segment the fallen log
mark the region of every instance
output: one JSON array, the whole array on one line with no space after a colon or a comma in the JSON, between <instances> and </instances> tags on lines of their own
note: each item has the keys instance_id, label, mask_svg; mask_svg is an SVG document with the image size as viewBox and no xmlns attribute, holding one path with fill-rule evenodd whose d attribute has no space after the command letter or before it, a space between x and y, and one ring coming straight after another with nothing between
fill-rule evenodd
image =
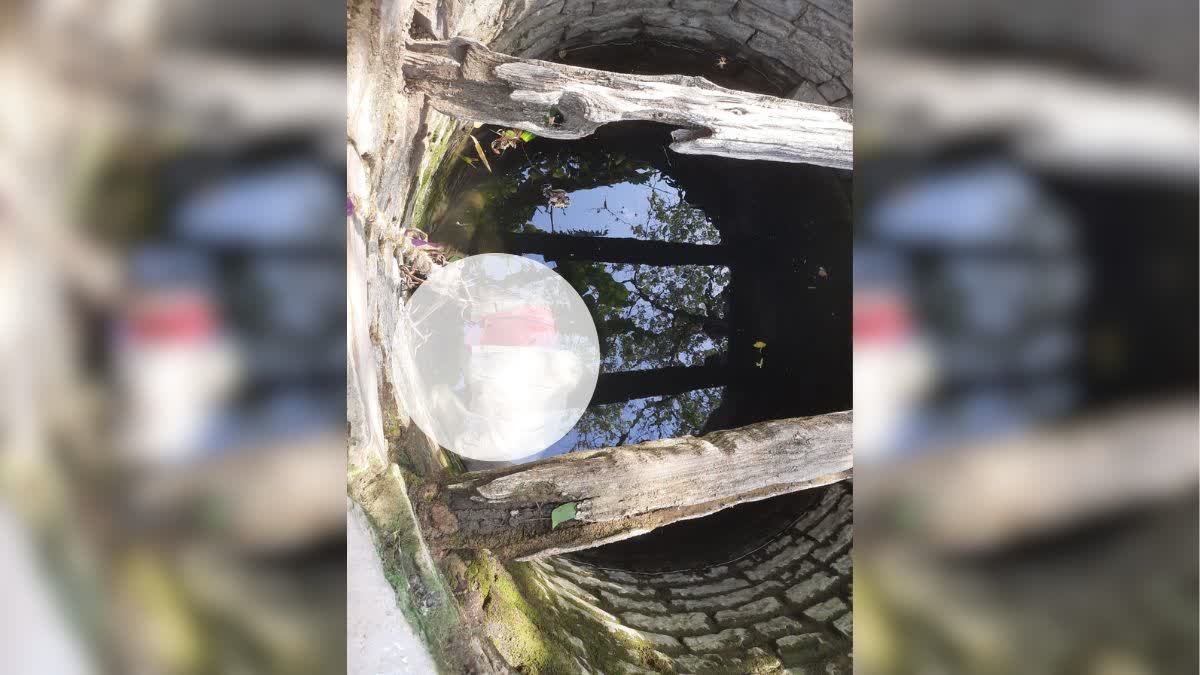
<instances>
[{"instance_id":1,"label":"fallen log","mask_svg":"<svg viewBox=\"0 0 1200 675\"><path fill-rule=\"evenodd\" d=\"M731 430L714 432L699 438L690 436L566 454L528 464L457 476L414 488L414 503L418 504L426 541L434 551L443 552L458 548L486 548L502 559L529 559L593 547L639 535L673 522L704 516L735 505L828 484L850 477L852 466L852 413L848 411L811 417L768 421Z\"/></svg>"},{"instance_id":2,"label":"fallen log","mask_svg":"<svg viewBox=\"0 0 1200 675\"><path fill-rule=\"evenodd\" d=\"M408 90L427 94L434 109L456 118L528 130L545 137L564 139L583 138L606 123L636 120L658 122L682 127L674 132L671 148L679 153L810 164L848 169L852 166L853 134L852 111L722 88L701 77L676 75L654 76L623 74L512 57L494 52L475 40L457 37L450 40L408 42L402 69Z\"/></svg>"}]
</instances>

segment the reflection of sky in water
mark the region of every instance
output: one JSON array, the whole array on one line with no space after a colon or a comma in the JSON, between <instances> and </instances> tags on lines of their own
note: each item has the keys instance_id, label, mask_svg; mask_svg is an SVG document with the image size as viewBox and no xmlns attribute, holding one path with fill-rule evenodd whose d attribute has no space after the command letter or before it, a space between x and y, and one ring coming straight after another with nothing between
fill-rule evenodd
<instances>
[{"instance_id":1,"label":"reflection of sky in water","mask_svg":"<svg viewBox=\"0 0 1200 675\"><path fill-rule=\"evenodd\" d=\"M651 197L655 194L669 207L685 200L682 191L672 185L659 172L651 172L651 177L646 184L622 183L569 192L570 204L565 208L553 208L553 223L555 231L570 229L607 230L603 236L617 238L642 238L633 229L633 224L646 225L650 212ZM550 206L539 206L530 221L540 231L551 232ZM718 243L720 233L712 226L702 232L696 231L687 241L694 243Z\"/></svg>"},{"instance_id":2,"label":"reflection of sky in water","mask_svg":"<svg viewBox=\"0 0 1200 675\"><path fill-rule=\"evenodd\" d=\"M673 366L700 367L727 348L728 338L709 336L695 316L724 320L730 268L710 265L663 266L581 261L574 265L546 260L546 254L526 253L523 257L542 263L571 280L595 310L594 315L608 321L608 348L601 365L601 373L647 370ZM705 213L687 201L669 176L649 167L635 170L646 182L623 182L571 190L572 178L552 178L545 171L521 170L521 182L542 189L566 188L570 203L564 208L550 208L548 199L534 208L524 227L550 233L701 244L720 244L720 233ZM520 461L530 461L575 450L635 443L647 440L699 433L707 417L721 403L724 387L663 396L657 395L616 403L591 406L574 428L546 450ZM559 165L577 168L588 162L565 156ZM506 201L491 202L491 207L505 213ZM500 226L524 230L517 221ZM502 177L493 175L483 179L502 181ZM624 288L624 297L613 288Z\"/></svg>"},{"instance_id":3,"label":"reflection of sky in water","mask_svg":"<svg viewBox=\"0 0 1200 675\"><path fill-rule=\"evenodd\" d=\"M530 461L571 451L700 433L698 425L687 423L679 411L682 406L694 407L701 421L720 403L723 387L663 397L658 396L592 407L569 433L546 450L522 461ZM554 209L553 220L555 232L567 229L605 230L604 237L639 238L634 226L652 224L651 199L656 195L668 208L684 200L682 192L656 172L647 184L623 183L569 192L570 206ZM680 305L680 297L661 273L672 269L683 275L681 268L656 268L646 265L596 263L615 281L623 285L629 293L629 301L622 311L623 316L633 318L663 316L662 312L638 294L633 280L636 272L643 290L648 291L658 304L702 314L709 313L713 298L699 298L705 305L685 307ZM668 365L701 366L706 358L721 353L727 340L716 341L698 329L677 352L666 335L657 336L647 358L625 358L620 348L613 348L602 362L601 373L651 369ZM693 271L712 280L713 297L721 293L728 284L728 268L712 266L693 266ZM720 234L709 220L709 227L689 232L688 242L696 243L718 243ZM529 221L541 231L551 232L551 215L549 206L540 206ZM547 262L542 254L525 254L529 258L556 268L554 261ZM665 411L652 421L647 419L656 410ZM616 341L631 339L628 335L617 334ZM638 321L645 328L655 328L650 322Z\"/></svg>"}]
</instances>

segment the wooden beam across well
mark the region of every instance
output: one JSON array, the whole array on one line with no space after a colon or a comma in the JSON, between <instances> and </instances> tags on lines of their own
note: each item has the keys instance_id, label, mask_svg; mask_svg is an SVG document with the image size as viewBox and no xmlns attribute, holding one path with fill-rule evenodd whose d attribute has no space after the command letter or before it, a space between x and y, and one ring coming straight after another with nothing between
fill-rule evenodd
<instances>
[{"instance_id":1,"label":"wooden beam across well","mask_svg":"<svg viewBox=\"0 0 1200 675\"><path fill-rule=\"evenodd\" d=\"M702 265L731 265L736 251L732 246L699 244L619 237L576 236L564 234L538 232L506 232L498 235L498 241L504 251L515 254L538 254L549 260L576 260L659 266Z\"/></svg>"},{"instance_id":2,"label":"wooden beam across well","mask_svg":"<svg viewBox=\"0 0 1200 675\"><path fill-rule=\"evenodd\" d=\"M718 364L695 366L672 366L642 370L631 370L600 374L589 405L619 403L646 397L676 395L696 390L725 386L733 380L733 370L727 366Z\"/></svg>"},{"instance_id":3,"label":"wooden beam across well","mask_svg":"<svg viewBox=\"0 0 1200 675\"><path fill-rule=\"evenodd\" d=\"M408 90L428 95L432 107L455 118L522 129L550 138L569 139L586 137L605 124L622 121L649 121L677 126L670 148L677 152L744 159L802 163L846 169L852 168L853 122L850 110L722 88L701 77L676 75L654 76L615 73L502 55L471 39L457 37L450 40L409 42L404 57L403 72Z\"/></svg>"},{"instance_id":4,"label":"wooden beam across well","mask_svg":"<svg viewBox=\"0 0 1200 675\"><path fill-rule=\"evenodd\" d=\"M503 559L527 559L579 550L633 537L677 521L700 517L734 505L828 484L849 477L852 469L852 413L848 411L810 417L768 421L698 437L689 436L566 454L528 464L457 476L414 488L428 544L436 551L464 548L486 548ZM553 527L551 512L567 504L573 505L574 517Z\"/></svg>"}]
</instances>

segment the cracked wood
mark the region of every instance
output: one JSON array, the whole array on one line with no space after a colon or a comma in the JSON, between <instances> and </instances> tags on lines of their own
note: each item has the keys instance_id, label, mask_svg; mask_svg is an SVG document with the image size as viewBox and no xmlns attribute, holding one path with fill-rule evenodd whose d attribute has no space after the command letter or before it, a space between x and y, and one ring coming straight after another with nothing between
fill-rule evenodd
<instances>
[{"instance_id":1,"label":"cracked wood","mask_svg":"<svg viewBox=\"0 0 1200 675\"><path fill-rule=\"evenodd\" d=\"M458 476L417 488L416 503L423 503L424 530L432 548L443 551L456 548L486 548L502 558L526 559L593 547L642 534L672 522L699 517L736 505L835 482L849 477L852 467L852 413L848 411L810 417L768 421L698 437L689 436L566 454L528 464ZM550 511L564 503L575 503L577 517L552 529Z\"/></svg>"},{"instance_id":2,"label":"cracked wood","mask_svg":"<svg viewBox=\"0 0 1200 675\"><path fill-rule=\"evenodd\" d=\"M567 139L586 137L606 123L636 120L657 122L677 126L671 147L675 152L745 159L803 163L846 169L852 168L853 122L850 110L725 89L700 77L676 75L650 76L615 73L502 55L471 39L458 37L444 41L410 41L402 66L408 90L427 94L434 109L456 118L528 130L545 137Z\"/></svg>"}]
</instances>

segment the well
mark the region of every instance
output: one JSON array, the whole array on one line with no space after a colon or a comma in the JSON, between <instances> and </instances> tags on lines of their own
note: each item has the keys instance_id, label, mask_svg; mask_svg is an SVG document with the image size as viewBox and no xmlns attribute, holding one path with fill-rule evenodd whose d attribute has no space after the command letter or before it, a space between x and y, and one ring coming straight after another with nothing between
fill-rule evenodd
<instances>
[{"instance_id":1,"label":"well","mask_svg":"<svg viewBox=\"0 0 1200 675\"><path fill-rule=\"evenodd\" d=\"M523 561L502 561L487 550L424 544L449 518L434 497L438 485L461 479L465 467L429 442L410 420L417 401L404 400L393 383L404 377L403 299L415 275L436 263L411 244L405 229L428 225L449 175L447 159L455 160L471 126L441 114L399 68L411 41L469 37L502 54L649 74L709 74L720 60L722 86L825 105L852 106L850 3L842 0L692 0L523 2L519 1L433 2L350 3L349 60L350 324L350 493L371 518L384 561L410 623L419 629L445 672L604 673L753 673L850 672L852 503L849 480L741 504L603 546ZM657 63L613 57L633 51L663 56ZM697 532L714 544L696 547Z\"/></svg>"}]
</instances>

